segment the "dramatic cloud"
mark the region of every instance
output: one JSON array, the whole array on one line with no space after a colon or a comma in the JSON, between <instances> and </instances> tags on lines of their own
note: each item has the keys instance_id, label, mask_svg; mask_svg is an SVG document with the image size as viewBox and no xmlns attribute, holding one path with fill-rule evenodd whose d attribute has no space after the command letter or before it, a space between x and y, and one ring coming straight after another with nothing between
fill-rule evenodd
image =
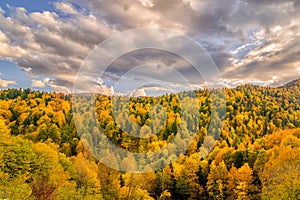
<instances>
[{"instance_id":1,"label":"dramatic cloud","mask_svg":"<svg viewBox=\"0 0 300 200\"><path fill-rule=\"evenodd\" d=\"M113 0L91 0L87 1L77 0L63 0L54 4L54 11L29 12L24 8L15 8L11 5L8 11L4 12L4 8L0 9L0 59L8 59L16 64L29 74L32 79L32 86L41 88L47 85L58 91L70 91L73 86L77 72L85 58L95 46L109 37L119 32L134 28L151 27L158 27L169 28L188 35L200 43L216 63L224 79L224 84L231 86L241 83L251 82L260 84L277 85L290 80L299 76L300 59L299 55L300 51L300 3L296 0L285 1L253 0L152 0L127 1ZM150 57L148 52L142 51L127 58L122 58L112 63L109 70L104 76L105 84L117 81L123 73L131 67L149 62L172 66L191 80L195 79L193 70L181 59L175 58L169 52ZM135 40L125 39L123 43L118 45L134 45ZM55 77L47 81L39 81L41 77L48 76ZM113 88L104 85L106 90L113 92ZM97 80L91 80L95 85ZM145 35L146 39L152 35Z\"/></svg>"}]
</instances>

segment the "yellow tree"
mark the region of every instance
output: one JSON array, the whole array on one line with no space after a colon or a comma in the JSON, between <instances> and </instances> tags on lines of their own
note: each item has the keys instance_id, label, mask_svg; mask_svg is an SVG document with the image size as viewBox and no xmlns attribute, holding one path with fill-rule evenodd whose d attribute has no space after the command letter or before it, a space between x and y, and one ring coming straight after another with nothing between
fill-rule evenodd
<instances>
[{"instance_id":1,"label":"yellow tree","mask_svg":"<svg viewBox=\"0 0 300 200\"><path fill-rule=\"evenodd\" d=\"M121 173L118 171L114 169L108 167L103 164L99 163L98 166L98 173L101 185L101 189L102 193L104 199L109 200L119 199L120 197L120 179Z\"/></svg>"},{"instance_id":2,"label":"yellow tree","mask_svg":"<svg viewBox=\"0 0 300 200\"><path fill-rule=\"evenodd\" d=\"M0 174L0 199L28 199L31 195L32 191L30 185L26 182L30 177L29 173L31 168L30 163L34 161L34 155L32 152L32 146L26 143L24 143L16 138L10 136L10 131L5 124L3 120L0 120Z\"/></svg>"},{"instance_id":3,"label":"yellow tree","mask_svg":"<svg viewBox=\"0 0 300 200\"><path fill-rule=\"evenodd\" d=\"M294 149L290 146L286 147L274 148L270 158L268 162L264 166L264 171L260 174L260 178L262 182L263 187L262 194L262 199L283 199L285 200L300 199L300 178L299 180L300 174L300 157L299 148Z\"/></svg>"},{"instance_id":4,"label":"yellow tree","mask_svg":"<svg viewBox=\"0 0 300 200\"><path fill-rule=\"evenodd\" d=\"M230 194L229 198L232 199L242 200L251 199L250 195L249 197L249 192L253 186L251 185L253 180L252 176L253 172L248 163L245 163L241 168L237 169L236 167L232 166L229 173L228 188L228 194Z\"/></svg>"},{"instance_id":5,"label":"yellow tree","mask_svg":"<svg viewBox=\"0 0 300 200\"><path fill-rule=\"evenodd\" d=\"M228 179L228 172L225 164L224 161L221 161L217 166L214 161L213 161L211 165L210 172L208 175L207 188L210 198L215 199L221 200L226 199L226 187Z\"/></svg>"},{"instance_id":6,"label":"yellow tree","mask_svg":"<svg viewBox=\"0 0 300 200\"><path fill-rule=\"evenodd\" d=\"M36 163L37 168L33 172L32 180L31 184L32 190L32 194L35 198L40 199L48 200L58 198L61 190L69 190L75 187L73 183L69 182L70 177L70 173L62 166L59 154L53 145L47 145L43 143L34 144L34 150L36 154L37 158Z\"/></svg>"},{"instance_id":7,"label":"yellow tree","mask_svg":"<svg viewBox=\"0 0 300 200\"><path fill-rule=\"evenodd\" d=\"M98 178L98 169L97 165L93 162L88 160L84 157L82 153L79 153L76 157L72 157L71 161L72 161L73 165L74 173L72 176L75 181L80 194L86 197L86 199L91 198L97 199L101 198L101 190L100 181Z\"/></svg>"}]
</instances>

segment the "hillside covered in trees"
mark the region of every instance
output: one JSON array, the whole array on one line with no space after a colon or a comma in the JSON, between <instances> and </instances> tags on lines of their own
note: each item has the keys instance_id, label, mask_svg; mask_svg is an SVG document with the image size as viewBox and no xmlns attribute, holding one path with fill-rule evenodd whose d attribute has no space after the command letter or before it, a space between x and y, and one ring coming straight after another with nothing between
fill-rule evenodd
<instances>
[{"instance_id":1,"label":"hillside covered in trees","mask_svg":"<svg viewBox=\"0 0 300 200\"><path fill-rule=\"evenodd\" d=\"M127 109L123 112L113 114L111 110L112 97L100 95L96 97L96 113L99 126L88 128L86 123L75 127L73 112L80 113L82 117L92 118L89 106L77 107L71 105L71 95L27 90L8 89L0 92L0 199L140 199L281 199L300 199L300 81L296 80L281 87L274 88L250 85L246 85L231 89L225 89L226 99L224 110L226 111L222 129L212 131L221 136L216 140L212 139L215 145L211 152L202 159L199 154L210 123L211 111L211 93L207 90L196 91L199 105L199 127L189 127L197 132L194 139L188 147L182 138L181 148L187 148L186 152L175 161L171 163L167 160L155 158L145 168L154 168L162 163L168 164L162 169L147 173L136 174L117 171L104 165L92 156L85 143L101 144L103 137L100 133L101 129L108 138L121 148L134 152L143 152L154 151L165 146L175 137L180 127L188 127L191 123L181 120L181 115L185 115L185 119L190 119L191 113L181 113L181 106L174 94L157 97L131 97ZM126 131L135 131L142 135L154 133L152 137L141 140L130 136L120 128L129 125L128 118L138 125L139 129L134 126L127 127ZM129 158L115 157L119 165L134 165L138 158ZM159 105L165 112L158 112L151 119L151 109L152 105ZM163 153L177 155L178 145ZM165 119L165 123L157 130L156 119ZM117 101L122 101L122 97L118 97ZM78 136L76 128L81 130Z\"/></svg>"}]
</instances>

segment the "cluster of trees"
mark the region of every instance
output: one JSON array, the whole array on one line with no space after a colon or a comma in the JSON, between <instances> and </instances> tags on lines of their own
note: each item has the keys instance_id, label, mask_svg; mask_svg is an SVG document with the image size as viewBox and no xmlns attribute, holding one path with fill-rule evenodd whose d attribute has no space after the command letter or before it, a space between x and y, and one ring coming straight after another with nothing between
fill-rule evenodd
<instances>
[{"instance_id":1,"label":"cluster of trees","mask_svg":"<svg viewBox=\"0 0 300 200\"><path fill-rule=\"evenodd\" d=\"M298 80L278 88L268 88L259 86L247 85L231 89L225 89L226 99L219 99L224 103L225 119L215 115L211 122L213 91L204 90L194 91L197 97L197 103L182 106L188 96L186 92L158 97L144 97L134 98L97 96L95 100L96 119L100 126L88 119L93 119L92 108L87 105L83 95L81 104L71 106L71 96L64 94L12 89L0 91L0 199L19 199L217 199L300 199L300 128L300 93ZM94 158L92 153L101 147L104 135L120 148L133 152L144 152L155 151L167 146L176 136L180 139L177 145L169 146L162 154L166 157L179 156L174 163L160 155L149 159L145 168L155 169L157 165L166 165L163 169L141 174L128 173L109 168ZM128 158L119 157L110 158L116 161L117 165L132 165L140 160L136 157ZM214 144L214 147L204 159L200 155L205 142ZM188 145L186 136L192 131L196 132L193 141ZM210 125L214 126L210 141L205 141ZM77 125L73 119L74 110L81 117ZM185 112L184 108L197 111L198 119L193 112ZM179 149L188 149L181 155ZM137 133L139 137L131 136L132 132ZM223 127L217 125L223 121ZM139 138L148 135L152 137Z\"/></svg>"}]
</instances>

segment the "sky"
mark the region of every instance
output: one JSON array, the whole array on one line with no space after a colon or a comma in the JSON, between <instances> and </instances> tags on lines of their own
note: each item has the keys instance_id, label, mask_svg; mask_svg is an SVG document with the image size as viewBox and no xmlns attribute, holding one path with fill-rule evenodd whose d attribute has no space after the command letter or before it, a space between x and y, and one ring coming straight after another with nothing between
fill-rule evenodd
<instances>
[{"instance_id":1,"label":"sky","mask_svg":"<svg viewBox=\"0 0 300 200\"><path fill-rule=\"evenodd\" d=\"M0 88L30 88L49 91L71 92L77 79L78 71L94 48L111 37L132 29L153 27L169 29L188 36L201 45L215 63L220 73L221 79L217 81L228 87L248 83L271 86L277 86L300 77L300 1L296 0L185 0L69 0L52 1L42 0L0 0ZM149 79L149 73L154 71L170 78L168 67L172 67L189 81L188 85L191 89L204 87L195 75L193 68L184 58L162 50L149 49L126 53L115 59L100 78L89 79L105 93L122 93L120 88L128 93L134 93L137 97L159 91L164 92L176 85L177 78L165 80L167 87L162 84L155 84L155 78ZM121 49L126 46L135 46L140 36L129 41L126 37L117 48ZM132 75L124 78L123 76L136 66L140 71L134 75L139 76L139 80ZM161 38L154 38L155 41L163 41L164 37L168 38L168 35L162 35ZM132 85L140 86L134 92ZM155 35L143 36L151 38Z\"/></svg>"}]
</instances>

